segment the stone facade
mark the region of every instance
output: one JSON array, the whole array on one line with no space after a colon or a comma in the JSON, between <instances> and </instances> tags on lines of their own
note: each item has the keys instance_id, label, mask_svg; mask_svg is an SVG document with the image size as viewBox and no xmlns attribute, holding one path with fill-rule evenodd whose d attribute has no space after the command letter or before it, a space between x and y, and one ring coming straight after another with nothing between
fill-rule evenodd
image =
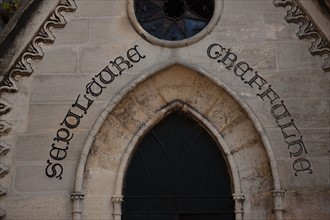
<instances>
[{"instance_id":1,"label":"stone facade","mask_svg":"<svg viewBox=\"0 0 330 220\"><path fill-rule=\"evenodd\" d=\"M309 17L303 3L291 0L279 1L239 1L217 0L215 17L205 31L192 40L179 43L163 42L146 35L133 18L132 1L120 0L51 0L40 3L31 0L17 18L17 24L1 36L0 133L0 197L1 217L7 219L121 219L122 190L126 169L136 146L148 131L170 112L177 109L192 116L207 130L220 146L230 168L235 204L236 219L283 219L287 220L306 219L329 219L330 171L329 147L330 143L330 78L328 66L330 25L319 16L320 23L315 23L318 14L313 10L313 16ZM311 32L291 23L297 21L314 25ZM313 44L307 39L318 39L318 43Z\"/></svg>"}]
</instances>

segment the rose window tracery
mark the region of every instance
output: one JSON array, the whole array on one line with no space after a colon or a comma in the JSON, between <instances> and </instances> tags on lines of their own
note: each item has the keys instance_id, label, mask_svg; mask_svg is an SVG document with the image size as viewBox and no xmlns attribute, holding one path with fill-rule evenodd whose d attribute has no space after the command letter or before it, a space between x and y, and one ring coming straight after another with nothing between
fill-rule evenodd
<instances>
[{"instance_id":1,"label":"rose window tracery","mask_svg":"<svg viewBox=\"0 0 330 220\"><path fill-rule=\"evenodd\" d=\"M156 38L169 41L178 41L189 38L197 34L207 26L213 15L214 11L214 0L134 0L134 7L136 18L143 29Z\"/></svg>"}]
</instances>

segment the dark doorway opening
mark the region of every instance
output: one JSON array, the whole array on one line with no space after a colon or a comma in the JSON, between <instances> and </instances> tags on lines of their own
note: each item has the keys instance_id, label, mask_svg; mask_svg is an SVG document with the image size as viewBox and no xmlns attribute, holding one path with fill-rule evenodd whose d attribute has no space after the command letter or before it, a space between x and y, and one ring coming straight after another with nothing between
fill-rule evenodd
<instances>
[{"instance_id":1,"label":"dark doorway opening","mask_svg":"<svg viewBox=\"0 0 330 220\"><path fill-rule=\"evenodd\" d=\"M221 219L230 220L235 219L234 210L234 203L232 196L231 182L227 164L217 144L209 133L192 118L182 112L176 111L165 118L153 128L144 138L136 149L131 160L126 173L123 192L124 198L122 209L122 220L217 220Z\"/></svg>"}]
</instances>

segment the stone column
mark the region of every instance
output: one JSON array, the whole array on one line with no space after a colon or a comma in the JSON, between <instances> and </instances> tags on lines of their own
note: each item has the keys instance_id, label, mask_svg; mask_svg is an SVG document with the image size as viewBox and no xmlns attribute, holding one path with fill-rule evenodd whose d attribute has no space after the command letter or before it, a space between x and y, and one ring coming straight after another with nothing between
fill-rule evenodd
<instances>
[{"instance_id":1,"label":"stone column","mask_svg":"<svg viewBox=\"0 0 330 220\"><path fill-rule=\"evenodd\" d=\"M236 194L233 194L233 198L235 201L235 214L236 218L234 219L238 220L242 220L243 218L243 203L245 199L245 198L244 194L236 193L238 194L234 193Z\"/></svg>"},{"instance_id":2,"label":"stone column","mask_svg":"<svg viewBox=\"0 0 330 220\"><path fill-rule=\"evenodd\" d=\"M80 192L75 192L71 194L71 198L73 205L72 216L73 214L73 220L81 220L82 218L82 201L84 198L84 194Z\"/></svg>"},{"instance_id":3,"label":"stone column","mask_svg":"<svg viewBox=\"0 0 330 220\"><path fill-rule=\"evenodd\" d=\"M121 220L121 216L122 214L121 209L123 198L123 196L121 195L115 195L112 197L113 207L113 214L114 220Z\"/></svg>"},{"instance_id":4,"label":"stone column","mask_svg":"<svg viewBox=\"0 0 330 220\"><path fill-rule=\"evenodd\" d=\"M283 220L283 199L285 195L285 192L282 190L273 190L272 192L274 207L275 219L278 220Z\"/></svg>"}]
</instances>

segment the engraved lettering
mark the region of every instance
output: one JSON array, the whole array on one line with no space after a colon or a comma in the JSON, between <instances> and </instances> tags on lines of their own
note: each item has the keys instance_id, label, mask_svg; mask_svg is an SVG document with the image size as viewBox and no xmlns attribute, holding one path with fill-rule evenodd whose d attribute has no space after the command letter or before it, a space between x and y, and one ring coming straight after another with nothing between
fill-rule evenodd
<instances>
[{"instance_id":1,"label":"engraved lettering","mask_svg":"<svg viewBox=\"0 0 330 220\"><path fill-rule=\"evenodd\" d=\"M83 116L82 115L80 116L72 112L71 109L70 109L67 114L64 120L61 124L61 125L65 124L65 126L71 129L75 128L80 124L80 120Z\"/></svg>"},{"instance_id":2,"label":"engraved lettering","mask_svg":"<svg viewBox=\"0 0 330 220\"><path fill-rule=\"evenodd\" d=\"M211 59L216 59L222 56L221 52L225 50L225 48L224 48L219 44L215 44L217 43L213 44L212 44L208 47L207 52L208 57L213 58ZM218 47L220 49L218 50L217 50L213 53L212 54L214 54L215 55L211 55L211 53L213 51L211 51L214 47ZM214 48L216 49L218 48Z\"/></svg>"},{"instance_id":3,"label":"engraved lettering","mask_svg":"<svg viewBox=\"0 0 330 220\"><path fill-rule=\"evenodd\" d=\"M81 105L81 104L78 103L79 99L81 95L79 94L75 102L72 106L73 107L77 107L82 110L83 110L86 115L87 113L87 111L91 105L92 105L94 101L90 99L85 95L84 96L84 97L87 101L87 105L86 107Z\"/></svg>"},{"instance_id":4,"label":"engraved lettering","mask_svg":"<svg viewBox=\"0 0 330 220\"><path fill-rule=\"evenodd\" d=\"M74 134L72 134L68 131L70 130L68 130L64 128L61 128L57 131L56 138L54 138L54 141L61 142L59 141L66 142L68 145L70 141L73 138ZM70 137L70 133L71 135ZM62 136L63 135L65 136Z\"/></svg>"},{"instance_id":5,"label":"engraved lettering","mask_svg":"<svg viewBox=\"0 0 330 220\"><path fill-rule=\"evenodd\" d=\"M272 116L275 118L276 122L277 124L279 120L285 117L291 117L291 116L286 107L284 104L284 102L282 99L281 104L276 104L272 106L271 111Z\"/></svg>"},{"instance_id":6,"label":"engraved lettering","mask_svg":"<svg viewBox=\"0 0 330 220\"><path fill-rule=\"evenodd\" d=\"M52 148L50 152L50 157L55 160L63 160L67 155L68 146L65 147L65 149L60 148L55 146L55 144L52 144ZM55 157L53 154L54 150L55 152Z\"/></svg>"},{"instance_id":7,"label":"engraved lettering","mask_svg":"<svg viewBox=\"0 0 330 220\"><path fill-rule=\"evenodd\" d=\"M302 172L307 171L311 174L313 173L312 169L309 168L311 168L311 164L307 159L303 158L298 158L300 159L295 160L293 164L293 168L296 172L295 171L295 176L297 176L299 172Z\"/></svg>"},{"instance_id":8,"label":"engraved lettering","mask_svg":"<svg viewBox=\"0 0 330 220\"><path fill-rule=\"evenodd\" d=\"M260 91L262 87L266 84L267 84L267 81L265 80L257 74L257 70L255 73L255 74L252 79L248 80L250 81L246 81L244 82L251 86L253 89L253 84L256 84L258 87Z\"/></svg>"},{"instance_id":9,"label":"engraved lettering","mask_svg":"<svg viewBox=\"0 0 330 220\"><path fill-rule=\"evenodd\" d=\"M291 137L296 137L297 135L295 131L297 131L298 134L300 134L299 130L298 129L295 125L294 123L294 119L290 119L292 120L288 123L282 125L278 125L280 128L282 132L282 134L285 140ZM287 129L292 132L288 133L286 133L288 132L284 130ZM294 130L290 130L293 128L294 128Z\"/></svg>"},{"instance_id":10,"label":"engraved lettering","mask_svg":"<svg viewBox=\"0 0 330 220\"><path fill-rule=\"evenodd\" d=\"M113 73L109 68L107 65L99 74L95 75L95 77L99 77L100 81L104 84L110 84L118 75ZM105 79L105 75L107 75L111 77L109 78Z\"/></svg>"},{"instance_id":11,"label":"engraved lettering","mask_svg":"<svg viewBox=\"0 0 330 220\"><path fill-rule=\"evenodd\" d=\"M63 168L61 164L57 163L54 164L49 161L51 160L47 160L48 165L47 166L45 170L46 175L50 178L51 178L55 177L60 179L61 180L62 178Z\"/></svg>"},{"instance_id":12,"label":"engraved lettering","mask_svg":"<svg viewBox=\"0 0 330 220\"><path fill-rule=\"evenodd\" d=\"M253 71L253 69L247 64L249 63L247 63L243 61L244 62L241 62L237 63L234 69L234 71L235 75L240 77L242 81L243 79L244 81L244 75L249 71Z\"/></svg>"},{"instance_id":13,"label":"engraved lettering","mask_svg":"<svg viewBox=\"0 0 330 220\"><path fill-rule=\"evenodd\" d=\"M288 145L288 149L291 150L292 147L297 148L299 149L295 152L290 151L290 156L291 158L292 156L296 157L300 156L303 152L303 150L306 154L307 152L307 151L305 147L304 142L302 140L302 136L300 136L300 139L287 143Z\"/></svg>"},{"instance_id":14,"label":"engraved lettering","mask_svg":"<svg viewBox=\"0 0 330 220\"><path fill-rule=\"evenodd\" d=\"M72 106L75 110L84 112L84 114L87 114L95 100L93 98L101 95L103 91L106 87L106 85L111 84L124 70L134 67L130 62L135 63L139 62L147 56L141 54L137 49L139 45L135 45L134 47L127 50L127 60L122 57L123 56L118 56L114 61L110 61L110 64L115 67L116 67L120 74L115 74L109 67L109 65L105 66L85 87L85 94L79 94L76 99ZM65 125L66 128L63 127L57 130L56 136L53 140L57 143L63 142L66 145L62 146L56 146L54 142L49 152L49 155L53 160L60 161L65 159L68 153L69 148L68 146L74 135L70 129L74 129L79 126L83 115L74 112L70 109L67 113L64 119L60 125ZM45 171L46 175L50 178L56 177L57 178L62 179L62 174L64 171L62 166L60 163L56 163L50 162L52 160L47 160L47 164ZM91 93L91 97L87 95Z\"/></svg>"},{"instance_id":15,"label":"engraved lettering","mask_svg":"<svg viewBox=\"0 0 330 220\"><path fill-rule=\"evenodd\" d=\"M271 87L271 85L269 85L269 88L260 94L257 94L257 96L262 97L260 98L264 100L265 95L268 99L269 99L271 104L273 104L274 101L278 99L279 99L279 98L278 94L274 91L273 90Z\"/></svg>"},{"instance_id":16,"label":"engraved lettering","mask_svg":"<svg viewBox=\"0 0 330 220\"><path fill-rule=\"evenodd\" d=\"M88 83L86 86L86 93L89 94L90 94L95 97L99 96L103 91L104 88L107 88L101 85L97 82L96 83L95 78L92 78L92 82Z\"/></svg>"},{"instance_id":17,"label":"engraved lettering","mask_svg":"<svg viewBox=\"0 0 330 220\"><path fill-rule=\"evenodd\" d=\"M117 57L114 61L110 61L110 65L111 63L113 67L114 66L118 69L120 76L125 69L126 71L126 68L121 68L121 64L122 66L123 64L127 66L127 69L129 69L133 67L133 66L130 62L126 60L121 56Z\"/></svg>"},{"instance_id":18,"label":"engraved lettering","mask_svg":"<svg viewBox=\"0 0 330 220\"><path fill-rule=\"evenodd\" d=\"M221 63L225 64L225 65L228 70L232 70L231 69L234 65L237 60L237 56L233 53L230 52L230 49L228 49L225 55L222 59L223 60L218 60L218 62L223 62ZM228 60L230 62L225 62Z\"/></svg>"},{"instance_id":19,"label":"engraved lettering","mask_svg":"<svg viewBox=\"0 0 330 220\"><path fill-rule=\"evenodd\" d=\"M136 63L140 61L142 57L143 60L146 56L144 55L140 56L142 55L137 51L136 47L137 49L138 45L135 45L135 46L127 51L127 57L131 62ZM134 59L134 55L135 56L138 55L137 59ZM134 52L133 54L130 52Z\"/></svg>"}]
</instances>

